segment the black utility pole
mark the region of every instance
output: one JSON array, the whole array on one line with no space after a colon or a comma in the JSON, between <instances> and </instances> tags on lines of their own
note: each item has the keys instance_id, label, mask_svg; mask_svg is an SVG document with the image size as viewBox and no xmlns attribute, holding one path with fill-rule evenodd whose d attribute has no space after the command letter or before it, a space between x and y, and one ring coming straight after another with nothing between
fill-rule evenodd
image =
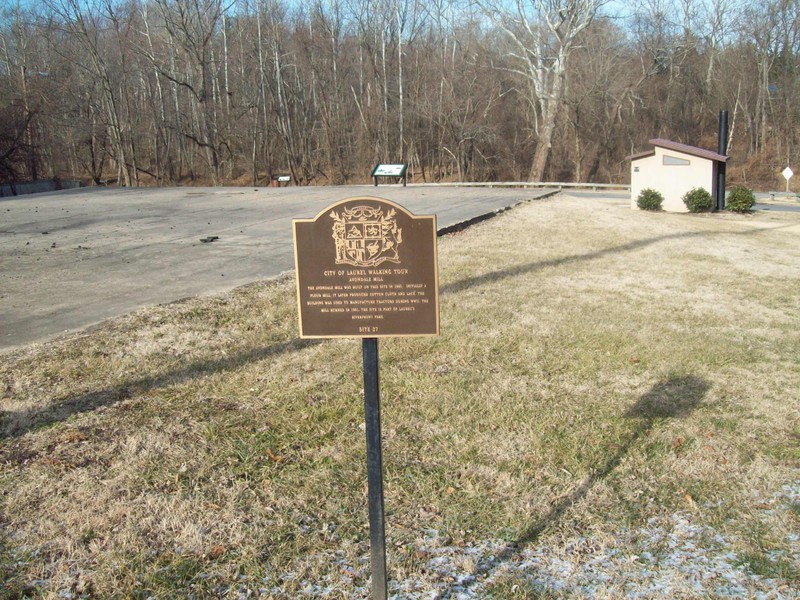
<instances>
[{"instance_id":1,"label":"black utility pole","mask_svg":"<svg viewBox=\"0 0 800 600\"><path fill-rule=\"evenodd\" d=\"M386 567L384 510L380 410L378 344L378 338L362 338L364 382L368 483L368 491L372 588L372 600L386 600L388 595Z\"/></svg>"},{"instance_id":2,"label":"black utility pole","mask_svg":"<svg viewBox=\"0 0 800 600\"><path fill-rule=\"evenodd\" d=\"M714 210L724 210L725 206L726 165L725 161L718 161L717 167L716 196ZM726 156L728 141L728 111L720 111L719 116L718 145L718 155Z\"/></svg>"}]
</instances>

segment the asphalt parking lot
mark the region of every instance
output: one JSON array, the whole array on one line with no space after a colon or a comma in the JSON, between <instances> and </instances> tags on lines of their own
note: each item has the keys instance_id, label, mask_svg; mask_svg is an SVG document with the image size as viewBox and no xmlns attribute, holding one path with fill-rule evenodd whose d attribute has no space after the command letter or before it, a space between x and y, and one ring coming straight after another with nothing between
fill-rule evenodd
<instances>
[{"instance_id":1,"label":"asphalt parking lot","mask_svg":"<svg viewBox=\"0 0 800 600\"><path fill-rule=\"evenodd\" d=\"M291 219L312 217L332 203L355 196L377 196L397 202L415 214L435 214L440 229L552 193L552 189L490 188L397 185L376 187L368 186L260 188L89 188L0 199L0 352L86 328L103 320L147 306L166 303L188 297L225 291L257 280L270 279L294 267Z\"/></svg>"}]
</instances>

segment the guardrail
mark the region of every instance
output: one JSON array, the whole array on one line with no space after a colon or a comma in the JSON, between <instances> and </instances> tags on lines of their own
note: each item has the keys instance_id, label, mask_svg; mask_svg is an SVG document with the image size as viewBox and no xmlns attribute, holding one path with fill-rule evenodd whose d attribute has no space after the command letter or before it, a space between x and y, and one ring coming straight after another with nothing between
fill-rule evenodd
<instances>
[{"instance_id":1,"label":"guardrail","mask_svg":"<svg viewBox=\"0 0 800 600\"><path fill-rule=\"evenodd\" d=\"M32 182L24 182L0 185L0 197L8 197L61 190L73 189L81 187L81 182L77 180L40 180Z\"/></svg>"},{"instance_id":2,"label":"guardrail","mask_svg":"<svg viewBox=\"0 0 800 600\"><path fill-rule=\"evenodd\" d=\"M560 190L566 188L599 190L606 189L614 189L630 191L630 185L626 184L617 184L561 182L449 182L445 183L431 183L417 184L415 185L436 186L467 187L486 187L490 188L499 187L519 187L526 188L530 187L545 188L556 188Z\"/></svg>"}]
</instances>

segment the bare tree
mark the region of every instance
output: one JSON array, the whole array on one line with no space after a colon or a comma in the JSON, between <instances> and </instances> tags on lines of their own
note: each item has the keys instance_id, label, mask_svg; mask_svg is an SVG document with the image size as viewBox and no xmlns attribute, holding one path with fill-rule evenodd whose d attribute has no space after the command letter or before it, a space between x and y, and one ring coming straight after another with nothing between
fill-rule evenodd
<instances>
[{"instance_id":1,"label":"bare tree","mask_svg":"<svg viewBox=\"0 0 800 600\"><path fill-rule=\"evenodd\" d=\"M800 90L800 0L774 0L744 6L743 0L645 0L630 6L631 19L622 26L599 15L607 0L329 0L44 0L43 9L23 0L0 0L0 116L6 173L21 178L73 173L103 184L109 175L122 185L137 185L139 178L165 184L185 177L232 183L247 171L254 184L279 169L290 169L297 183L365 181L373 161L404 160L425 180L542 179L547 176L605 181L627 176L625 157L657 134L696 144L713 144L718 109L732 108L737 139L735 166L751 164L768 177L775 163L790 160L799 152Z\"/></svg>"},{"instance_id":2,"label":"bare tree","mask_svg":"<svg viewBox=\"0 0 800 600\"><path fill-rule=\"evenodd\" d=\"M591 23L606 0L532 0L530 4L522 0L516 0L513 10L505 10L506 4L479 0L485 13L508 37L512 44L512 49L509 53L516 63L512 70L524 78L527 85L527 98L534 115L533 129L536 135L536 144L528 179L532 181L540 181L543 177L563 99L566 74L570 55L579 42L579 36Z\"/></svg>"},{"instance_id":3,"label":"bare tree","mask_svg":"<svg viewBox=\"0 0 800 600\"><path fill-rule=\"evenodd\" d=\"M705 82L707 90L711 90L717 76L718 58L726 43L726 38L731 34L732 24L738 21L741 8L740 0L711 0L710 2L701 4L700 9L703 13L700 25L705 27L700 32L705 37L708 53L708 63Z\"/></svg>"},{"instance_id":4,"label":"bare tree","mask_svg":"<svg viewBox=\"0 0 800 600\"><path fill-rule=\"evenodd\" d=\"M192 108L196 113L197 132L183 131L184 135L192 140L205 153L215 185L219 184L223 144L220 137L216 107L220 99L215 89L215 74L214 45L225 7L221 0L155 0L167 31L185 60L187 71L182 73L172 64L155 63L161 75L180 87L190 91L192 102Z\"/></svg>"},{"instance_id":5,"label":"bare tree","mask_svg":"<svg viewBox=\"0 0 800 600\"><path fill-rule=\"evenodd\" d=\"M112 55L107 50L108 40L104 35L106 19L114 14L114 7L110 0L104 0L91 3L86 3L75 0L46 0L46 4L60 19L68 33L79 43L83 50L83 54L73 57L80 69L91 73L98 81L101 89L102 109L107 120L113 154L116 163L118 175L117 179L125 186L130 186L134 183L129 166L130 153L128 144L125 138L127 128L123 122L123 111L120 95L126 88L118 82L119 70L110 62Z\"/></svg>"},{"instance_id":6,"label":"bare tree","mask_svg":"<svg viewBox=\"0 0 800 600\"><path fill-rule=\"evenodd\" d=\"M35 116L39 111L31 99L30 87L31 71L36 75L36 68L34 64L36 37L30 26L31 14L25 14L18 4L3 15L9 22L9 30L0 30L0 47L4 74L10 83L0 100L2 111L0 119L0 177L12 181L18 178L23 174L32 180L37 180L39 173L39 160L35 142Z\"/></svg>"}]
</instances>

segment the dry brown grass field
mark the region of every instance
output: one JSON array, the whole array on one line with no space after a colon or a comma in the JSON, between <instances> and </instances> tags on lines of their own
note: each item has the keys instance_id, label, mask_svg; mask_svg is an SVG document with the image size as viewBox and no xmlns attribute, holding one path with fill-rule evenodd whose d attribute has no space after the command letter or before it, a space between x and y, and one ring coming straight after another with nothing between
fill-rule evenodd
<instances>
[{"instance_id":1,"label":"dry brown grass field","mask_svg":"<svg viewBox=\"0 0 800 600\"><path fill-rule=\"evenodd\" d=\"M560 196L519 206L483 224L440 239L441 337L381 340L381 378L390 591L398 598L717 597L731 589L746 596L797 597L800 573L800 213L681 215L631 211L625 201ZM299 341L293 275L226 293L143 310L75 335L0 356L0 598L62 598L359 598L367 596L369 574L361 358L359 340ZM719 576L721 559L733 575Z\"/></svg>"}]
</instances>

